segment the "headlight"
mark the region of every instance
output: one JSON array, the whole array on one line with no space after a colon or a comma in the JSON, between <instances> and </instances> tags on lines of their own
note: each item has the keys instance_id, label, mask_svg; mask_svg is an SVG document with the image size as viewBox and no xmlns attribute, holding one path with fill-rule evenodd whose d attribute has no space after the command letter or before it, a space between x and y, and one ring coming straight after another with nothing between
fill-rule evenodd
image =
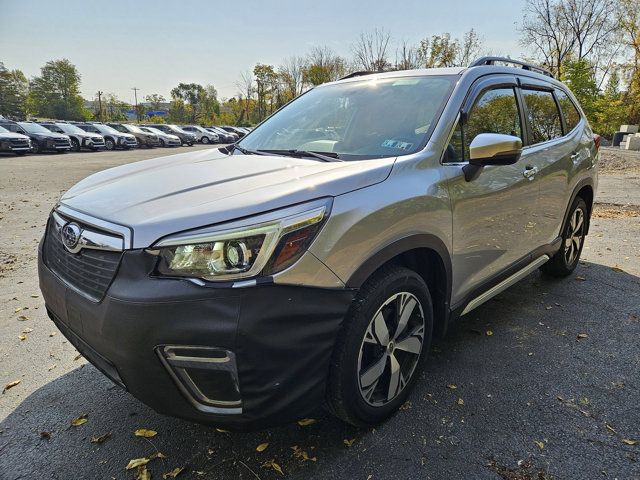
<instances>
[{"instance_id":1,"label":"headlight","mask_svg":"<svg viewBox=\"0 0 640 480\"><path fill-rule=\"evenodd\" d=\"M119 141L120 144L124 144L126 142L126 138L124 137L120 137L118 141Z\"/></svg>"},{"instance_id":2,"label":"headlight","mask_svg":"<svg viewBox=\"0 0 640 480\"><path fill-rule=\"evenodd\" d=\"M274 274L287 268L295 263L307 249L320 230L330 211L331 201L323 200L300 207L295 207L271 214L256 218L256 222L251 225L213 231L204 231L182 236L169 238L158 243L149 252L159 256L157 272L163 275L197 278L214 281L225 281Z\"/></svg>"}]
</instances>

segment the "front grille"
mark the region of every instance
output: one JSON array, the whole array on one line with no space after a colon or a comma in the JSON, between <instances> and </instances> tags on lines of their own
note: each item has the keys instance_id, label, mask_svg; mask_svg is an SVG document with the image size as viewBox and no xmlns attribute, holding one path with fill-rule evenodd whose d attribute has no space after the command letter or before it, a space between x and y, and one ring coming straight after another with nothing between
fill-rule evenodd
<instances>
[{"instance_id":1,"label":"front grille","mask_svg":"<svg viewBox=\"0 0 640 480\"><path fill-rule=\"evenodd\" d=\"M17 146L28 145L28 141L25 139L10 139L10 141L12 144Z\"/></svg>"},{"instance_id":2,"label":"front grille","mask_svg":"<svg viewBox=\"0 0 640 480\"><path fill-rule=\"evenodd\" d=\"M94 144L104 144L104 139L100 137L94 137L90 140L92 140Z\"/></svg>"},{"instance_id":3,"label":"front grille","mask_svg":"<svg viewBox=\"0 0 640 480\"><path fill-rule=\"evenodd\" d=\"M62 138L56 138L54 141L56 147L70 147L70 143L69 140Z\"/></svg>"},{"instance_id":4,"label":"front grille","mask_svg":"<svg viewBox=\"0 0 640 480\"><path fill-rule=\"evenodd\" d=\"M59 232L56 228L54 219L50 219L45 238L43 251L45 264L62 280L70 286L95 301L102 299L115 275L123 252L83 249L77 253L72 253L66 250L62 243Z\"/></svg>"}]
</instances>

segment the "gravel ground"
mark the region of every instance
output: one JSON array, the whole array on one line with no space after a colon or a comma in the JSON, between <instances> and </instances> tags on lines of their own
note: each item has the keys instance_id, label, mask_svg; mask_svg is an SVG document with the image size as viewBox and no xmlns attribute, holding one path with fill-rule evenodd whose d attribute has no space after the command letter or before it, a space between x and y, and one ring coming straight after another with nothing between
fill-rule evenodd
<instances>
[{"instance_id":1,"label":"gravel ground","mask_svg":"<svg viewBox=\"0 0 640 480\"><path fill-rule=\"evenodd\" d=\"M640 154L602 149L601 194L581 263L574 275L558 282L535 273L469 315L447 338L436 343L410 400L392 419L375 429L358 430L319 412L309 426L295 424L252 433L231 433L158 415L116 387L79 356L46 317L37 286L35 250L50 208L62 192L86 175L108 167L159 155L160 150L0 158L0 387L17 380L21 382L0 395L0 478L135 478L136 470L125 470L129 460L162 453L147 464L155 479L176 468L184 468L177 478L262 479L281 478L306 479L434 479L447 478L532 479L640 479L640 243L640 198L631 180L640 173ZM136 438L133 433L139 427L159 432L152 438ZM74 428L71 421L86 414L86 423ZM262 443L269 443L263 452L255 450Z\"/></svg>"}]
</instances>

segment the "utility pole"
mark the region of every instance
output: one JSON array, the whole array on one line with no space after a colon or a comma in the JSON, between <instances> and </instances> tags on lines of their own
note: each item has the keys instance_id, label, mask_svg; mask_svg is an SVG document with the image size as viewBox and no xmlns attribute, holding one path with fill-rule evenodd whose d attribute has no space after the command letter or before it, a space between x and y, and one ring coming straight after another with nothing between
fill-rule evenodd
<instances>
[{"instance_id":1,"label":"utility pole","mask_svg":"<svg viewBox=\"0 0 640 480\"><path fill-rule=\"evenodd\" d=\"M102 91L98 91L97 93L99 102L99 118L100 122L103 122L103 118L102 111L103 113L102 107L101 96L103 93Z\"/></svg>"},{"instance_id":2,"label":"utility pole","mask_svg":"<svg viewBox=\"0 0 640 480\"><path fill-rule=\"evenodd\" d=\"M138 108L137 95L137 91L140 89L136 87L133 87L132 90L134 91L135 103L136 118L139 123L140 121L140 117Z\"/></svg>"}]
</instances>

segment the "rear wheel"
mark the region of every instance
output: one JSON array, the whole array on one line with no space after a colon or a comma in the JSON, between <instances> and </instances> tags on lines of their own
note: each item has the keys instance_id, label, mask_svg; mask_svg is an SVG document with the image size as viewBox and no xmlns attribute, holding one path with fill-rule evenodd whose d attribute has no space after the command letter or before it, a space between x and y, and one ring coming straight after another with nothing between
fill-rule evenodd
<instances>
[{"instance_id":1,"label":"rear wheel","mask_svg":"<svg viewBox=\"0 0 640 480\"><path fill-rule=\"evenodd\" d=\"M358 426L377 424L392 415L406 400L418 376L419 367L430 346L433 323L432 303L428 288L423 280L417 273L403 267L391 266L384 268L372 276L361 289L344 321L344 325L334 351L327 389L327 404L331 412L345 421Z\"/></svg>"},{"instance_id":2,"label":"rear wheel","mask_svg":"<svg viewBox=\"0 0 640 480\"><path fill-rule=\"evenodd\" d=\"M79 141L75 138L71 138L71 149L76 152L80 152L81 149Z\"/></svg>"},{"instance_id":3,"label":"rear wheel","mask_svg":"<svg viewBox=\"0 0 640 480\"><path fill-rule=\"evenodd\" d=\"M41 152L41 147L38 141L36 140L32 140L31 149L32 153L37 154Z\"/></svg>"},{"instance_id":4,"label":"rear wheel","mask_svg":"<svg viewBox=\"0 0 640 480\"><path fill-rule=\"evenodd\" d=\"M165 147L165 143L163 139L159 139L159 146L163 148Z\"/></svg>"},{"instance_id":5,"label":"rear wheel","mask_svg":"<svg viewBox=\"0 0 640 480\"><path fill-rule=\"evenodd\" d=\"M201 142L204 144L209 144L209 138L205 136L201 138Z\"/></svg>"},{"instance_id":6,"label":"rear wheel","mask_svg":"<svg viewBox=\"0 0 640 480\"><path fill-rule=\"evenodd\" d=\"M557 277L562 277L570 275L575 269L578 264L586 235L588 218L588 210L585 201L580 197L576 197L571 207L570 212L563 230L561 247L551 259L540 268L545 273Z\"/></svg>"},{"instance_id":7,"label":"rear wheel","mask_svg":"<svg viewBox=\"0 0 640 480\"><path fill-rule=\"evenodd\" d=\"M108 150L110 151L115 149L115 143L113 139L111 138L105 138L105 144L106 150Z\"/></svg>"}]
</instances>

